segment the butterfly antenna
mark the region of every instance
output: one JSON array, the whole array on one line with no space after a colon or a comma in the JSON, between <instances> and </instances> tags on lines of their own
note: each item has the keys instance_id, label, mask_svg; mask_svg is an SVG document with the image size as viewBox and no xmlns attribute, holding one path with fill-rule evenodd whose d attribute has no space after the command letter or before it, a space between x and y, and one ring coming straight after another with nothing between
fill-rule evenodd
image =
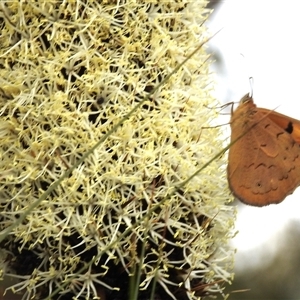
<instances>
[{"instance_id":1,"label":"butterfly antenna","mask_svg":"<svg viewBox=\"0 0 300 300\"><path fill-rule=\"evenodd\" d=\"M249 82L250 88L249 97L251 97L252 99L253 95L253 89L254 81L253 77L249 77Z\"/></svg>"}]
</instances>

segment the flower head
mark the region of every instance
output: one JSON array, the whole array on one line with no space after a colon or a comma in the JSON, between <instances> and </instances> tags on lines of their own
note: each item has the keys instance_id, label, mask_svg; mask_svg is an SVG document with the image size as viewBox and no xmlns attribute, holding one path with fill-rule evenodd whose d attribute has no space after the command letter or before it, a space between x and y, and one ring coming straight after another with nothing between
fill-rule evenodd
<instances>
[{"instance_id":1,"label":"flower head","mask_svg":"<svg viewBox=\"0 0 300 300\"><path fill-rule=\"evenodd\" d=\"M206 106L212 102L209 85L212 79L209 75L208 55L203 47L183 68L160 86L151 97L72 172L61 183L41 204L28 214L23 222L14 228L1 244L6 251L5 275L18 277L21 281L10 288L24 294L24 299L57 295L57 299L122 299L138 287L138 297L150 298L152 287L158 299L197 299L205 294L222 293L223 282L231 279L232 250L228 245L233 224L234 210L225 204L229 200L223 158L217 159L184 186L179 186L222 149L222 142L201 128L216 117L216 112ZM142 100L207 37L206 28L202 25L208 13L204 7L206 1L150 1L76 1L2 2L0 9L1 18L0 87L0 130L1 142L0 181L1 209L0 226L2 230L9 227L58 179Z\"/></svg>"}]
</instances>

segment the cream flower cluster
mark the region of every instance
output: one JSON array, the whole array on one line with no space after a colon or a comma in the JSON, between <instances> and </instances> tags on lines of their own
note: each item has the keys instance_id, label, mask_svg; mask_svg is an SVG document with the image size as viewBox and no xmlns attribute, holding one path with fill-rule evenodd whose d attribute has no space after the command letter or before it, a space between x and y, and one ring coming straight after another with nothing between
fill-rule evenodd
<instances>
[{"instance_id":1,"label":"cream flower cluster","mask_svg":"<svg viewBox=\"0 0 300 300\"><path fill-rule=\"evenodd\" d=\"M224 283L231 280L233 252L228 243L233 233L234 209L226 204L230 198L227 189L224 158L216 159L188 183L174 191L174 187L186 180L222 149L222 143L217 130L200 129L216 118L210 85L212 80L205 46L165 83L163 79L199 45L209 38L204 23L208 15L204 0L186 1L136 1L122 0L100 1L71 0L61 1L13 1L0 2L0 139L0 198L1 212L0 216L2 277L16 277L19 281L7 289L23 294L23 299L198 299L206 295L223 293ZM94 151L74 170L31 212L26 211L35 202L92 147L139 103L152 92L155 87L159 88ZM5 229L14 224L25 213L27 217L4 236Z\"/></svg>"}]
</instances>

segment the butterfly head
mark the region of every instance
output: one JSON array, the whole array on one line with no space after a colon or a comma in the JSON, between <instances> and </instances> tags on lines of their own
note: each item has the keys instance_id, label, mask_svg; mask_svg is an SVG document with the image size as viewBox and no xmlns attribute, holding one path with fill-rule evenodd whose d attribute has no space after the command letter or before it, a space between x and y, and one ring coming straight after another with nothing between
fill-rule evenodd
<instances>
[{"instance_id":1,"label":"butterfly head","mask_svg":"<svg viewBox=\"0 0 300 300\"><path fill-rule=\"evenodd\" d=\"M243 96L241 100L240 99L240 104L243 104L251 102L253 103L253 99L251 95L248 93L244 96Z\"/></svg>"}]
</instances>

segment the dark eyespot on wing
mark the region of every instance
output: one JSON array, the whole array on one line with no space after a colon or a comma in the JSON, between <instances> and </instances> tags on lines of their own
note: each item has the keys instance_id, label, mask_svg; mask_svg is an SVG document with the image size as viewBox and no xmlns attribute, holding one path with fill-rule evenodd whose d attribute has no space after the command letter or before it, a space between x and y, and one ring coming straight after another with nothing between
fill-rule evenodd
<instances>
[{"instance_id":1,"label":"dark eyespot on wing","mask_svg":"<svg viewBox=\"0 0 300 300\"><path fill-rule=\"evenodd\" d=\"M294 128L293 127L293 123L291 122L290 121L285 129L286 132L290 134L292 133Z\"/></svg>"}]
</instances>

